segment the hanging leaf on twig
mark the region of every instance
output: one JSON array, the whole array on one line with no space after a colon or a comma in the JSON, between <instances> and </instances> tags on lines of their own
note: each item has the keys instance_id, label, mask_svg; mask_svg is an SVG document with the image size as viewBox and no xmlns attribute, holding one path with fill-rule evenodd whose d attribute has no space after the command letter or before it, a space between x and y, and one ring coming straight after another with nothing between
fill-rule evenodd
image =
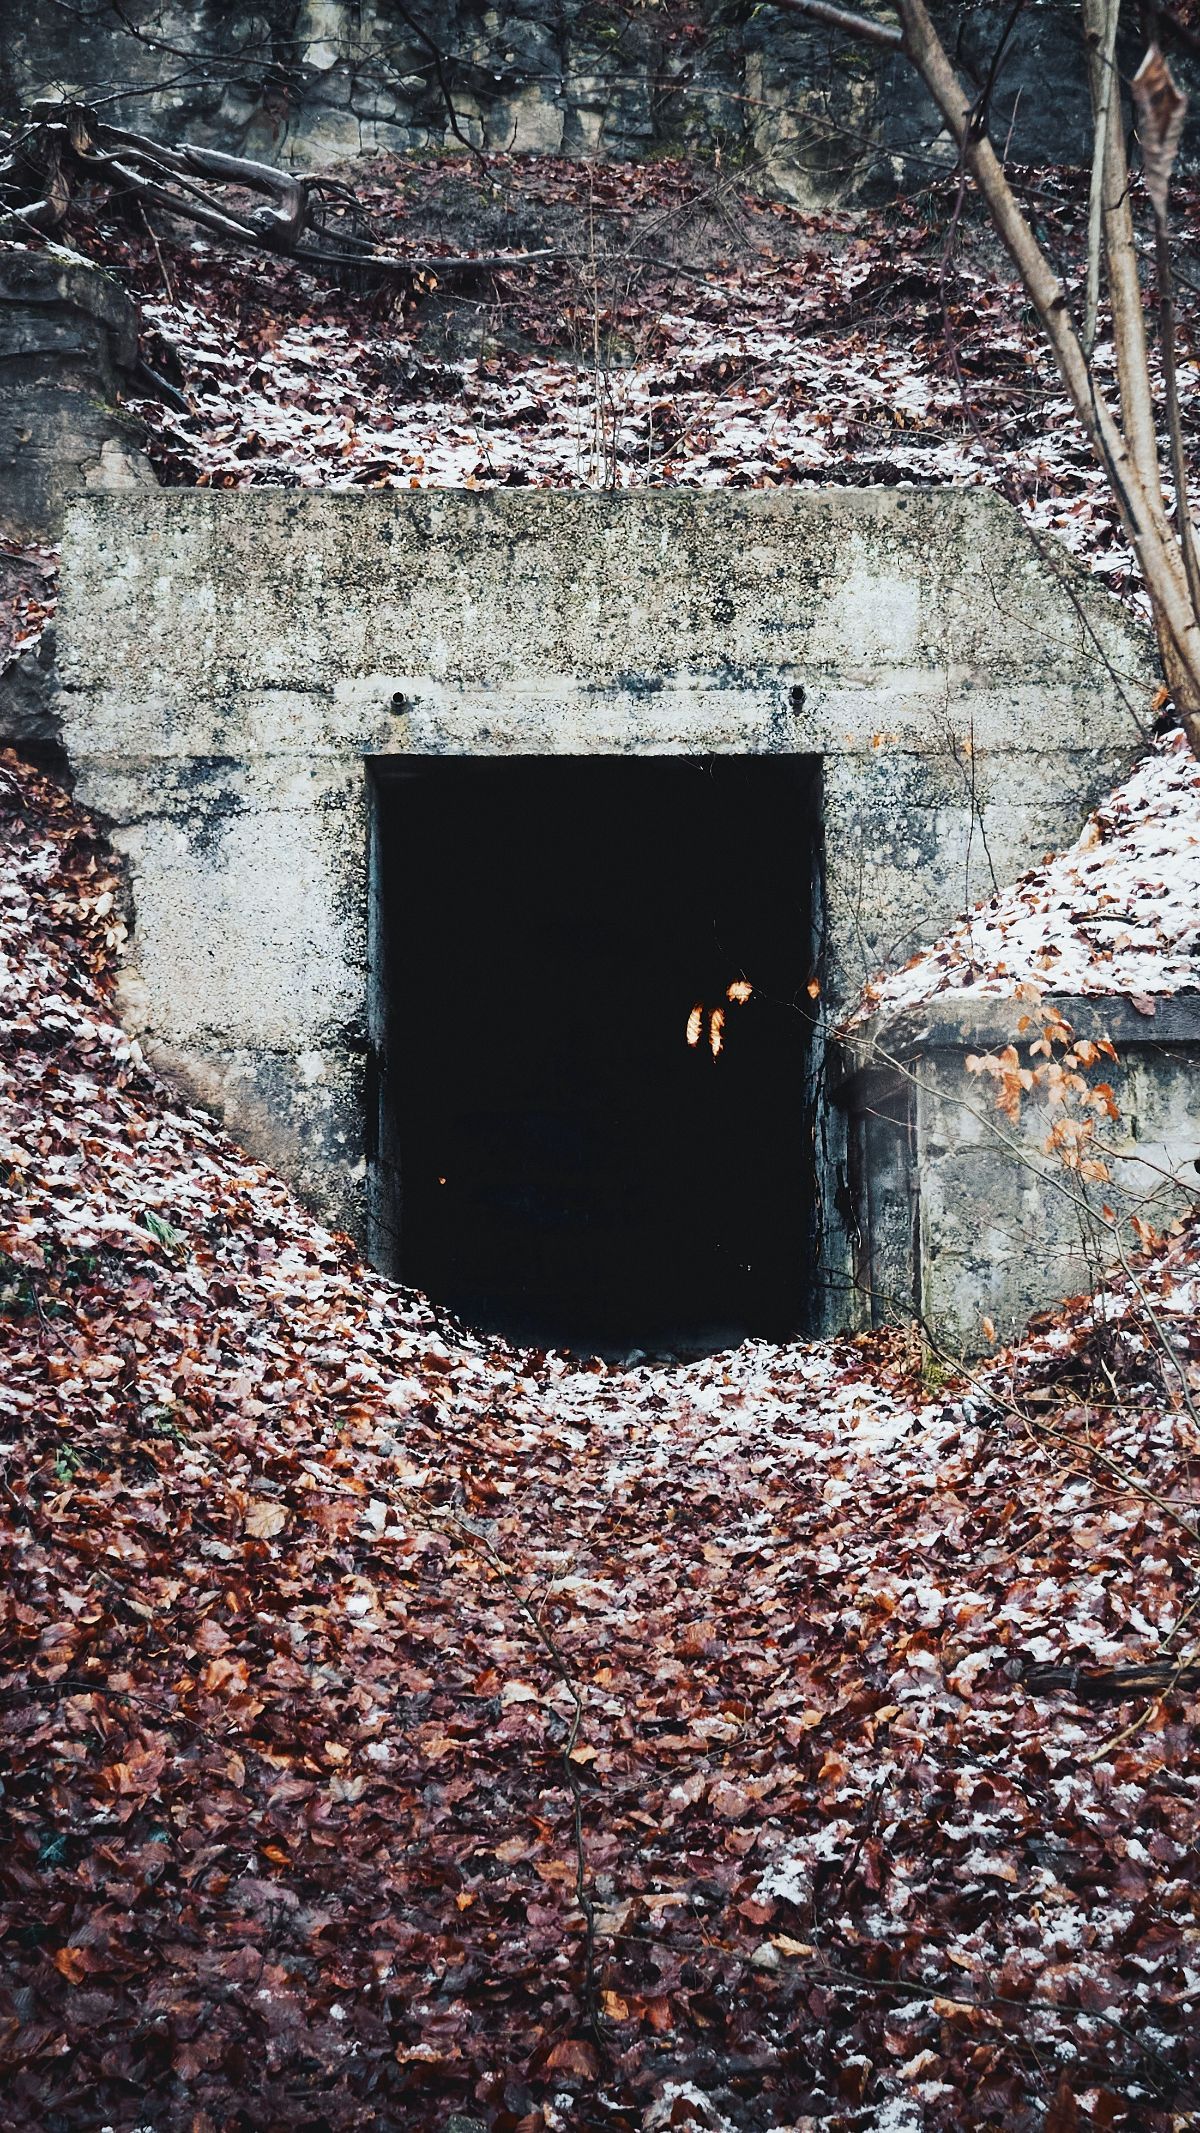
<instances>
[{"instance_id":1,"label":"hanging leaf on twig","mask_svg":"<svg viewBox=\"0 0 1200 2133\"><path fill-rule=\"evenodd\" d=\"M1179 88L1158 45L1151 44L1131 86L1138 113L1138 137L1142 149L1147 189L1157 216L1166 222L1168 192L1188 105L1187 95Z\"/></svg>"}]
</instances>

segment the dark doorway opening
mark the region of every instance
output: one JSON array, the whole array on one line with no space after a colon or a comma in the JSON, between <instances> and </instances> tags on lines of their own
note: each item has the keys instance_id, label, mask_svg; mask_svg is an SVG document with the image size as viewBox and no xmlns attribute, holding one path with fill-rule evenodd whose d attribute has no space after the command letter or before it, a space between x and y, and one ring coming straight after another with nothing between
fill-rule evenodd
<instances>
[{"instance_id":1,"label":"dark doorway opening","mask_svg":"<svg viewBox=\"0 0 1200 2133\"><path fill-rule=\"evenodd\" d=\"M519 1340L611 1354L684 1352L720 1347L751 1334L780 1338L805 1326L814 1266L811 1033L820 809L817 759L776 757L381 759L374 764L373 896L374 1036L373 1256L378 1264L475 1325Z\"/></svg>"}]
</instances>

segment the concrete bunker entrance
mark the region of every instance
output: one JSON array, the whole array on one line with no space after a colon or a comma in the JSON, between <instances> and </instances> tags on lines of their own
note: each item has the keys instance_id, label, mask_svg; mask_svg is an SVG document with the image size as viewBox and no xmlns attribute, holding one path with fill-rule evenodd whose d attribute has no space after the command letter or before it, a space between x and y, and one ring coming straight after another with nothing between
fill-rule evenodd
<instances>
[{"instance_id":1,"label":"concrete bunker entrance","mask_svg":"<svg viewBox=\"0 0 1200 2133\"><path fill-rule=\"evenodd\" d=\"M77 499L66 527L57 660L63 743L82 802L104 818L128 869L133 922L123 958L119 1012L155 1063L375 1261L484 1325L623 1352L701 1345L741 1332L856 1327L884 1308L928 1317L973 1249L936 1201L937 1150L919 1134L903 1179L872 1154L856 1178L848 1136L854 1103L817 1100L840 1069L829 1041L871 972L939 935L965 903L1074 837L1092 802L1120 776L1158 679L1149 645L1092 581L984 491L662 491L610 494L539 491L286 494L179 490ZM821 1026L807 1021L815 920L820 929ZM725 1043L713 1061L704 1018L725 1004ZM818 759L822 883L814 900ZM755 989L740 1007L726 993L742 974ZM687 1016L699 1004L703 1028L687 1047Z\"/></svg>"},{"instance_id":2,"label":"concrete bunker entrance","mask_svg":"<svg viewBox=\"0 0 1200 2133\"><path fill-rule=\"evenodd\" d=\"M810 1323L815 1264L811 1042L820 820L819 758L728 756L653 757L377 758L372 764L372 1068L367 1089L372 1261L479 1325L522 1340L616 1353L710 1349L751 1334L782 1338Z\"/></svg>"}]
</instances>

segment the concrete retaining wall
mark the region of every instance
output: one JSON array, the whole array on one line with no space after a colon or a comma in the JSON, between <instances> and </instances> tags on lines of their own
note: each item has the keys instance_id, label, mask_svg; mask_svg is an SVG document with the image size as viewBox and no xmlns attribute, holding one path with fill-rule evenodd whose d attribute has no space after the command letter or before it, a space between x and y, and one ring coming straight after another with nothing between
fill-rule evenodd
<instances>
[{"instance_id":1,"label":"concrete retaining wall","mask_svg":"<svg viewBox=\"0 0 1200 2133\"><path fill-rule=\"evenodd\" d=\"M1000 1338L1016 1336L1033 1310L1061 1297L1089 1292L1125 1249L1136 1250L1132 1216L1160 1229L1197 1195L1200 1119L1196 1096L1200 1051L1200 994L1160 999L1149 1017L1121 998L1055 997L1032 1009L1028 1003L934 1001L928 1010L865 1025L842 1056L846 1074L838 1099L850 1118L857 1275L864 1319L881 1325L918 1315L951 1353L973 1355L986 1348L981 1321L989 1316ZM968 1069L967 1058L1018 1046L1022 1067L1039 1065L1027 1048L1051 1016L1061 1017L1079 1039L1106 1040L1116 1049L1084 1073L1085 1082L1110 1086L1118 1115L1099 1117L1096 1141L1084 1152L1104 1163L1108 1176L1087 1177L1046 1146L1055 1115L1037 1090L1023 1098L1016 1118L1000 1110L993 1081Z\"/></svg>"}]
</instances>

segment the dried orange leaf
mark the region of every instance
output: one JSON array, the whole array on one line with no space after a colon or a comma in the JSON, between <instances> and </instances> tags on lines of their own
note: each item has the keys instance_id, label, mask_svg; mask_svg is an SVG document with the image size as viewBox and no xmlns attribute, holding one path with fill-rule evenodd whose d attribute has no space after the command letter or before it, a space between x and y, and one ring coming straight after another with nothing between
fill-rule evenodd
<instances>
[{"instance_id":1,"label":"dried orange leaf","mask_svg":"<svg viewBox=\"0 0 1200 2133\"><path fill-rule=\"evenodd\" d=\"M1142 151L1146 188L1159 219L1166 219L1169 188L1189 101L1174 79L1160 47L1152 42L1130 86L1138 114L1137 132Z\"/></svg>"},{"instance_id":2,"label":"dried orange leaf","mask_svg":"<svg viewBox=\"0 0 1200 2133\"><path fill-rule=\"evenodd\" d=\"M585 2039L563 2039L553 2047L545 2062L547 2071L588 2081L594 2080L599 2072L599 2059L594 2047Z\"/></svg>"}]
</instances>

